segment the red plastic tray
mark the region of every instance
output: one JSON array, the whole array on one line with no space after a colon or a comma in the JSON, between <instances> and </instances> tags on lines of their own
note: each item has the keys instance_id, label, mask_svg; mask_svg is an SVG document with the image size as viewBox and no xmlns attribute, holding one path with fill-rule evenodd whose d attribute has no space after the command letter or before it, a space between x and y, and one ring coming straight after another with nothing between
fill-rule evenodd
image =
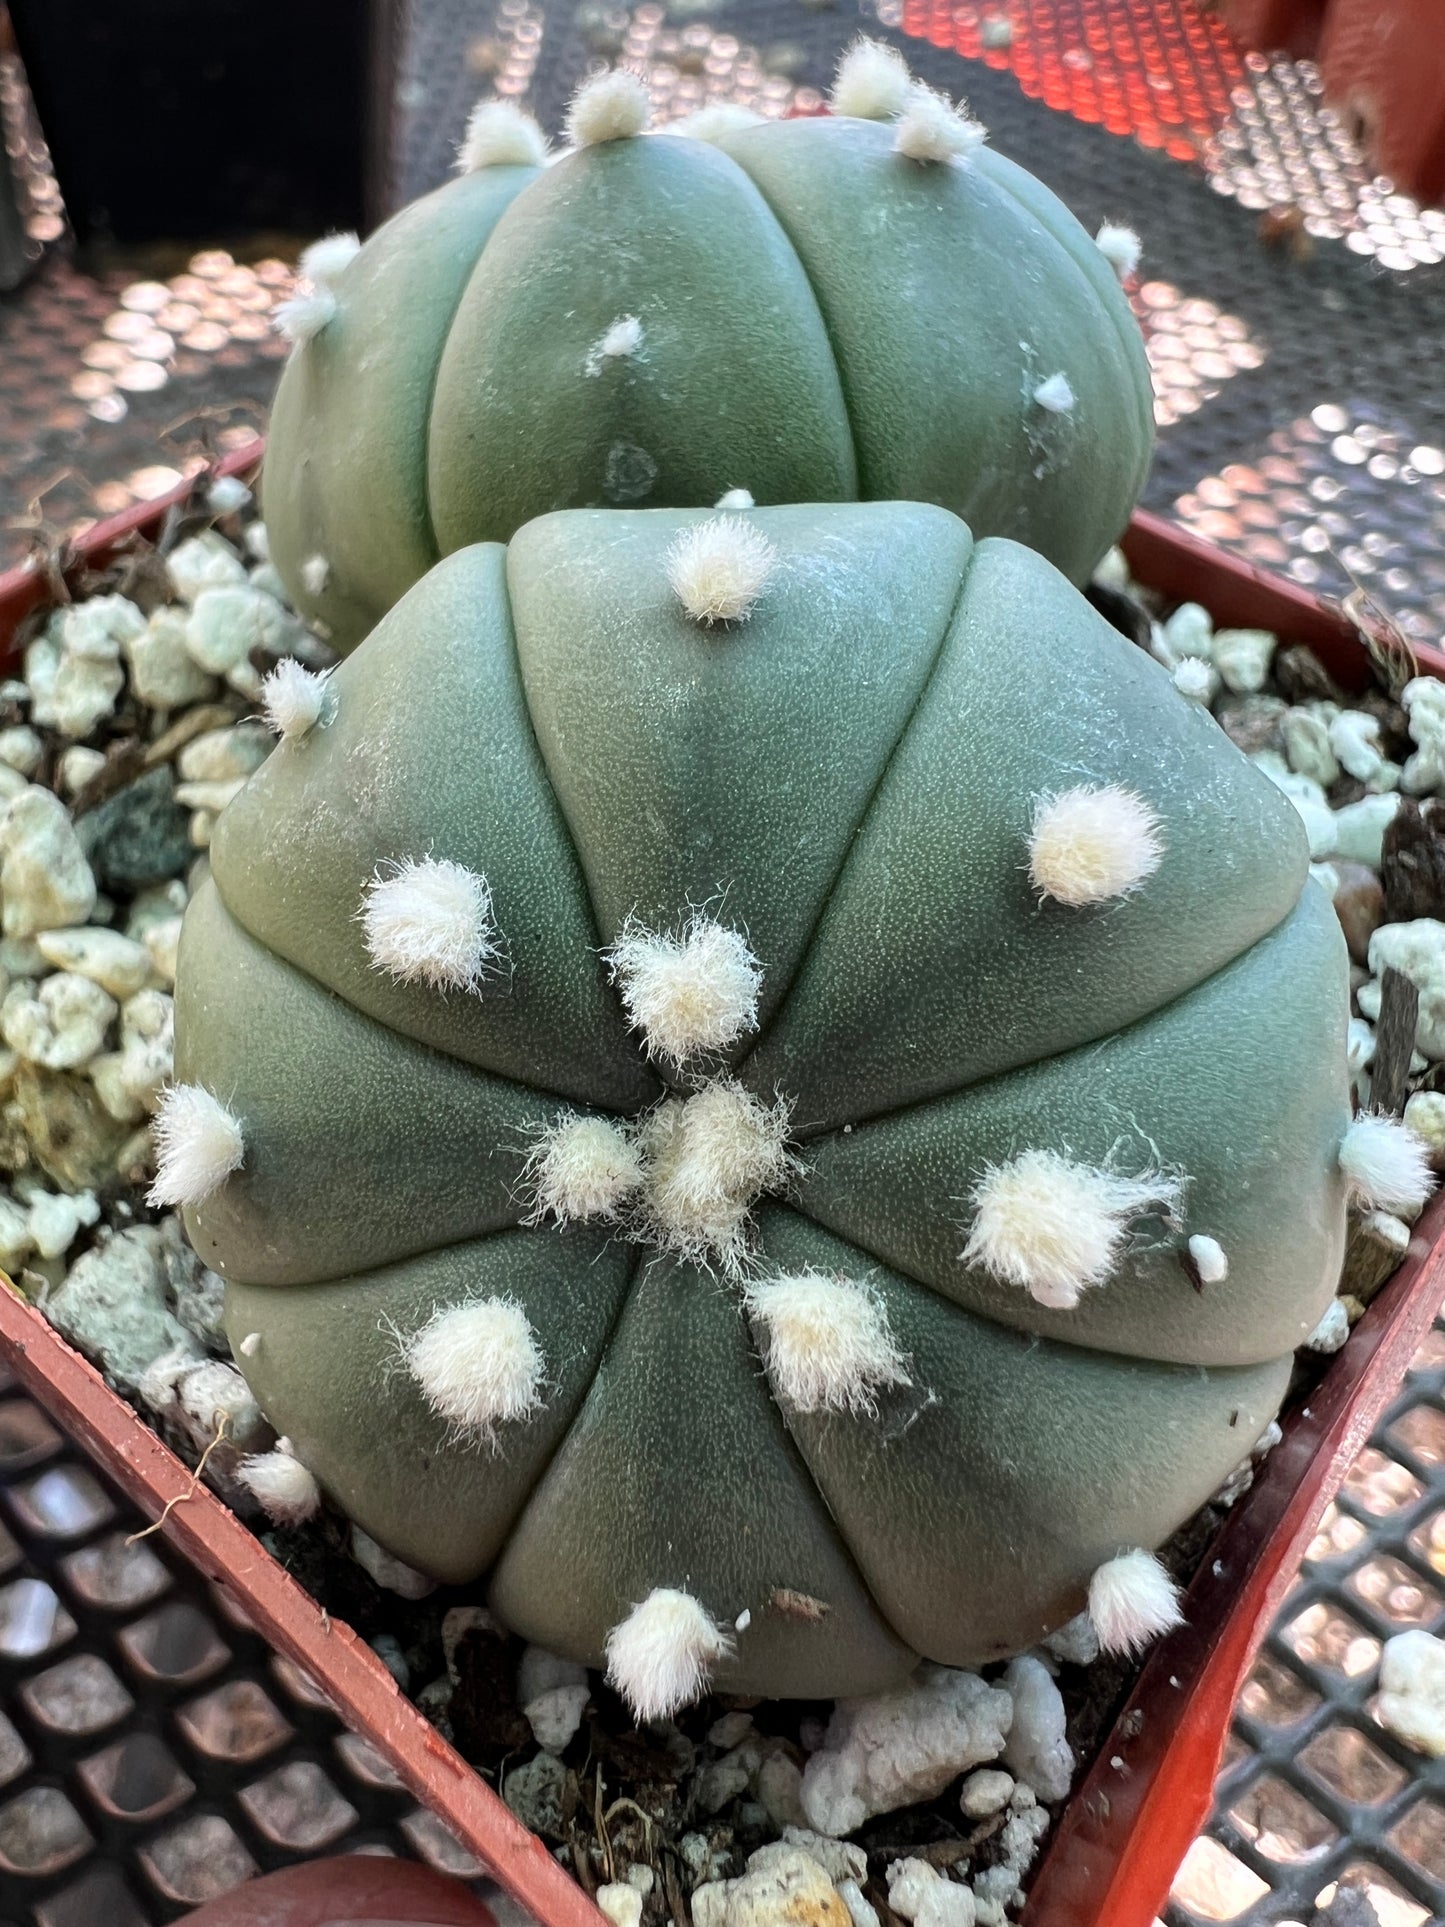
<instances>
[{"instance_id":1,"label":"red plastic tray","mask_svg":"<svg viewBox=\"0 0 1445 1927\"><path fill-rule=\"evenodd\" d=\"M1370 1308L1217 1536L1185 1598L1186 1624L1152 1649L1118 1723L1056 1826L1034 1879L1020 1927L1150 1927L1206 1814L1233 1708L1262 1635L1282 1601L1316 1526L1445 1297L1445 1199L1444 1194L1421 1219L1404 1264ZM164 1529L204 1575L227 1590L274 1646L323 1686L342 1717L381 1750L407 1785L546 1927L602 1927L602 1917L575 1882L400 1692L386 1668L348 1626L326 1614L267 1553L247 1527L203 1486L84 1360L24 1300L0 1290L0 1352L25 1384L150 1518L171 1506ZM1262 626L1313 648L1345 686L1362 687L1368 675L1363 647L1342 612L1141 512L1123 544L1137 578L1174 597L1198 599L1223 623ZM183 488L89 530L75 549L97 562L139 531L153 534ZM41 598L44 582L29 566L0 577L0 662L18 622ZM217 472L250 474L259 462L260 443L231 455ZM1422 646L1415 651L1422 672L1445 677L1445 654Z\"/></svg>"}]
</instances>

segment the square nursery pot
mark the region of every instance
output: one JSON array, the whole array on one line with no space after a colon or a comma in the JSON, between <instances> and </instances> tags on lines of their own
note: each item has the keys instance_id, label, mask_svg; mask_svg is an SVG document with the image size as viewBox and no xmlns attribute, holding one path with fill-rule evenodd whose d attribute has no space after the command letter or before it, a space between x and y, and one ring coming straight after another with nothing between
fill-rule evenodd
<instances>
[{"instance_id":1,"label":"square nursery pot","mask_svg":"<svg viewBox=\"0 0 1445 1927\"><path fill-rule=\"evenodd\" d=\"M1263 1634L1282 1602L1318 1523L1445 1297L1445 1195L1443 1191L1418 1222L1403 1265L1380 1291L1305 1403L1287 1415L1283 1437L1209 1545L1185 1597L1186 1623L1151 1649L1109 1734L1058 1820L1033 1878L1020 1927L1150 1927L1163 1904L1174 1873L1206 1816L1234 1705ZM372 1650L345 1623L331 1618L86 1362L13 1290L0 1290L0 1356L42 1404L210 1581L222 1587L275 1647L322 1686L342 1718L381 1749L401 1778L545 1927L603 1927L603 1917L572 1878L404 1696ZM1261 626L1314 650L1342 686L1359 689L1369 680L1365 648L1342 612L1141 512L1123 543L1135 578L1173 598L1201 600L1221 624ZM100 559L138 532L154 537L185 489L96 526L76 544L73 559ZM37 564L0 577L0 664L19 621L44 596L48 572ZM251 474L260 459L258 443L227 457L219 472ZM1445 679L1445 653L1419 648L1419 671Z\"/></svg>"}]
</instances>

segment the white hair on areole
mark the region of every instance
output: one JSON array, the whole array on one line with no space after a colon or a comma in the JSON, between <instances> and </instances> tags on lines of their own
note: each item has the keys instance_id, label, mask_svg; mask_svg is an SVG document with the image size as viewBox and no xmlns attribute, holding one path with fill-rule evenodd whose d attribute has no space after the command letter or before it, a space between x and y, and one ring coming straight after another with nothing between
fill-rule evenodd
<instances>
[{"instance_id":1,"label":"white hair on areole","mask_svg":"<svg viewBox=\"0 0 1445 1927\"><path fill-rule=\"evenodd\" d=\"M777 550L758 527L737 515L722 514L681 531L667 553L667 569L670 585L689 616L705 625L746 620L777 566Z\"/></svg>"},{"instance_id":2,"label":"white hair on areole","mask_svg":"<svg viewBox=\"0 0 1445 1927\"><path fill-rule=\"evenodd\" d=\"M718 101L705 104L683 119L669 124L659 131L668 134L684 136L709 144L720 141L764 123L764 117L738 103L727 101Z\"/></svg>"},{"instance_id":3,"label":"white hair on areole","mask_svg":"<svg viewBox=\"0 0 1445 1927\"><path fill-rule=\"evenodd\" d=\"M1000 1281L1024 1287L1037 1302L1053 1309L1073 1309L1084 1289L1102 1283L1114 1270L1132 1219L1148 1212L1176 1214L1182 1200L1182 1180L1156 1171L1134 1178L1074 1162L1050 1150L1028 1149L1006 1163L988 1168L971 1193L975 1214L962 1260L981 1265Z\"/></svg>"},{"instance_id":4,"label":"white hair on areole","mask_svg":"<svg viewBox=\"0 0 1445 1927\"><path fill-rule=\"evenodd\" d=\"M1140 265L1141 245L1138 234L1127 226L1106 222L1100 226L1095 236L1095 243L1121 280L1134 274Z\"/></svg>"},{"instance_id":5,"label":"white hair on areole","mask_svg":"<svg viewBox=\"0 0 1445 1927\"><path fill-rule=\"evenodd\" d=\"M850 44L839 61L829 103L834 115L880 121L893 119L905 107L913 81L907 64L901 53L890 45L861 34Z\"/></svg>"},{"instance_id":6,"label":"white hair on areole","mask_svg":"<svg viewBox=\"0 0 1445 1927\"><path fill-rule=\"evenodd\" d=\"M718 1077L687 1099L666 1098L642 1120L640 1139L645 1171L640 1228L653 1242L691 1262L706 1264L717 1261L730 1270L742 1260L749 1211L760 1194L781 1189L799 1165L788 1149L789 1107L784 1099L767 1108L730 1077Z\"/></svg>"},{"instance_id":7,"label":"white hair on areole","mask_svg":"<svg viewBox=\"0 0 1445 1927\"><path fill-rule=\"evenodd\" d=\"M494 1296L439 1309L403 1346L403 1359L432 1410L460 1433L492 1441L497 1425L529 1417L540 1406L545 1364L535 1333L521 1306L509 1298Z\"/></svg>"},{"instance_id":8,"label":"white hair on areole","mask_svg":"<svg viewBox=\"0 0 1445 1927\"><path fill-rule=\"evenodd\" d=\"M497 165L544 165L548 157L548 143L542 128L533 116L509 99L488 98L478 101L471 111L464 136L457 150L455 169L458 174L466 175Z\"/></svg>"},{"instance_id":9,"label":"white hair on areole","mask_svg":"<svg viewBox=\"0 0 1445 1927\"><path fill-rule=\"evenodd\" d=\"M638 136L645 132L651 119L651 98L648 86L640 75L621 67L594 76L577 88L566 113L566 133L572 144L579 148Z\"/></svg>"},{"instance_id":10,"label":"white hair on areole","mask_svg":"<svg viewBox=\"0 0 1445 1927\"><path fill-rule=\"evenodd\" d=\"M195 1206L207 1199L243 1164L245 1146L241 1124L210 1091L196 1083L173 1084L164 1091L152 1128L157 1161L155 1178L148 1192L148 1202L157 1206Z\"/></svg>"},{"instance_id":11,"label":"white hair on areole","mask_svg":"<svg viewBox=\"0 0 1445 1927\"><path fill-rule=\"evenodd\" d=\"M910 85L906 101L896 120L895 149L902 156L917 163L936 164L967 160L987 139L987 133L982 124L969 118L944 96L921 82Z\"/></svg>"},{"instance_id":12,"label":"white hair on areole","mask_svg":"<svg viewBox=\"0 0 1445 1927\"><path fill-rule=\"evenodd\" d=\"M1041 796L1036 802L1029 842L1029 872L1038 895L1073 906L1091 905L1127 896L1158 868L1164 853L1158 814L1138 793L1118 785L1085 785L1054 795Z\"/></svg>"},{"instance_id":13,"label":"white hair on areole","mask_svg":"<svg viewBox=\"0 0 1445 1927\"><path fill-rule=\"evenodd\" d=\"M499 934L493 916L490 886L483 876L452 860L409 858L379 869L364 888L360 918L372 963L402 982L425 985L431 988L476 990L487 972L501 957Z\"/></svg>"},{"instance_id":14,"label":"white hair on areole","mask_svg":"<svg viewBox=\"0 0 1445 1927\"><path fill-rule=\"evenodd\" d=\"M326 235L303 250L298 265L300 273L316 284L330 283L340 276L360 252L360 240L355 232L342 232Z\"/></svg>"},{"instance_id":15,"label":"white hair on areole","mask_svg":"<svg viewBox=\"0 0 1445 1927\"><path fill-rule=\"evenodd\" d=\"M1337 1160L1348 1182L1351 1201L1368 1208L1396 1212L1419 1210L1434 1189L1436 1180L1430 1167L1428 1150L1422 1139L1403 1122L1381 1113L1362 1113L1353 1119L1344 1135Z\"/></svg>"},{"instance_id":16,"label":"white hair on areole","mask_svg":"<svg viewBox=\"0 0 1445 1927\"><path fill-rule=\"evenodd\" d=\"M756 505L752 493L744 488L733 488L724 492L714 505L717 510L746 511L753 509Z\"/></svg>"},{"instance_id":17,"label":"white hair on areole","mask_svg":"<svg viewBox=\"0 0 1445 1927\"><path fill-rule=\"evenodd\" d=\"M1179 1590L1173 1578L1155 1555L1141 1548L1124 1552L1097 1568L1091 1579L1088 1594L1088 1612L1103 1652L1133 1656L1160 1635L1183 1623Z\"/></svg>"},{"instance_id":18,"label":"white hair on areole","mask_svg":"<svg viewBox=\"0 0 1445 1927\"><path fill-rule=\"evenodd\" d=\"M303 587L310 596L319 597L324 593L331 579L331 564L323 554L316 553L307 557L300 565L300 574Z\"/></svg>"},{"instance_id":19,"label":"white hair on areole","mask_svg":"<svg viewBox=\"0 0 1445 1927\"><path fill-rule=\"evenodd\" d=\"M238 1467L236 1475L240 1483L257 1500L274 1523L287 1526L299 1525L315 1516L321 1505L320 1489L310 1470L290 1453L278 1449L245 1458Z\"/></svg>"},{"instance_id":20,"label":"white hair on areole","mask_svg":"<svg viewBox=\"0 0 1445 1927\"><path fill-rule=\"evenodd\" d=\"M732 1641L691 1594L671 1588L656 1588L609 1632L605 1644L608 1683L619 1693L636 1719L646 1721L667 1718L702 1696L714 1667L733 1653Z\"/></svg>"},{"instance_id":21,"label":"white hair on areole","mask_svg":"<svg viewBox=\"0 0 1445 1927\"><path fill-rule=\"evenodd\" d=\"M607 362L629 359L637 355L643 344L644 332L639 318L635 314L620 317L609 326L589 350L584 366L587 376L596 378Z\"/></svg>"},{"instance_id":22,"label":"white hair on areole","mask_svg":"<svg viewBox=\"0 0 1445 1927\"><path fill-rule=\"evenodd\" d=\"M722 1049L756 1027L762 968L741 933L699 912L692 916L679 937L655 934L630 919L605 955L613 983L617 984L629 1023L640 1032L649 1055L677 1066L697 1055Z\"/></svg>"},{"instance_id":23,"label":"white hair on areole","mask_svg":"<svg viewBox=\"0 0 1445 1927\"><path fill-rule=\"evenodd\" d=\"M747 1309L765 1330L768 1373L782 1402L800 1413L834 1410L860 1414L876 1410L875 1392L884 1386L909 1384L904 1359L894 1340L884 1304L866 1284L850 1279L808 1271L749 1281L743 1294Z\"/></svg>"},{"instance_id":24,"label":"white hair on areole","mask_svg":"<svg viewBox=\"0 0 1445 1927\"><path fill-rule=\"evenodd\" d=\"M615 1222L642 1186L644 1174L642 1156L634 1136L605 1118L566 1111L541 1129L530 1145L522 1179L532 1199L528 1223L550 1220L561 1228L573 1220Z\"/></svg>"},{"instance_id":25,"label":"white hair on areole","mask_svg":"<svg viewBox=\"0 0 1445 1927\"><path fill-rule=\"evenodd\" d=\"M273 732L287 742L302 738L329 716L333 701L328 672L311 671L293 657L281 659L262 681L260 693L263 718Z\"/></svg>"},{"instance_id":26,"label":"white hair on areole","mask_svg":"<svg viewBox=\"0 0 1445 1927\"><path fill-rule=\"evenodd\" d=\"M1222 1283L1228 1277L1229 1265L1227 1254L1218 1240L1205 1234L1196 1234L1189 1237L1187 1248L1201 1284L1208 1285Z\"/></svg>"},{"instance_id":27,"label":"white hair on areole","mask_svg":"<svg viewBox=\"0 0 1445 1927\"><path fill-rule=\"evenodd\" d=\"M1064 373L1058 371L1038 384L1033 391L1033 402L1048 412L1062 414L1072 412L1076 399L1072 386Z\"/></svg>"},{"instance_id":28,"label":"white hair on areole","mask_svg":"<svg viewBox=\"0 0 1445 1927\"><path fill-rule=\"evenodd\" d=\"M312 340L334 320L340 308L335 293L324 283L297 292L276 308L273 318L274 326L295 344Z\"/></svg>"}]
</instances>

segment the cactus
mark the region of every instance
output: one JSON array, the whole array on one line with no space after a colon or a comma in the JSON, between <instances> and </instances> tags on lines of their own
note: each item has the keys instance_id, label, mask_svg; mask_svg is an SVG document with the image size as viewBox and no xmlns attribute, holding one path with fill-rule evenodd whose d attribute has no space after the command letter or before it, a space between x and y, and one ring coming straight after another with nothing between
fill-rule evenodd
<instances>
[{"instance_id":1,"label":"cactus","mask_svg":"<svg viewBox=\"0 0 1445 1927\"><path fill-rule=\"evenodd\" d=\"M1152 445L1151 387L1141 340L1115 271L1137 259L1095 244L1047 188L983 144L983 130L908 77L899 57L866 45L844 61L832 117L766 123L732 107L646 137L646 90L625 72L600 76L578 95L568 125L573 148L548 165L542 131L510 104L485 103L463 148L460 176L390 219L358 252L336 236L303 259L311 284L283 317L297 341L275 399L264 486L273 557L298 607L347 651L438 558L477 540L507 541L529 519L560 507L708 506L741 489L761 503L913 498L946 506L982 535L1018 538L1081 582L1122 528L1141 489Z\"/></svg>"},{"instance_id":2,"label":"cactus","mask_svg":"<svg viewBox=\"0 0 1445 1927\"><path fill-rule=\"evenodd\" d=\"M1347 955L1290 803L1039 555L923 504L759 508L755 513L565 511L447 557L396 605L221 817L181 941L176 1060L156 1196L182 1205L196 1251L225 1276L232 1346L263 1408L330 1496L394 1554L445 1581L489 1580L499 1616L554 1653L610 1667L639 1713L667 1712L708 1679L737 1692L808 1696L879 1690L917 1662L978 1663L1022 1649L1093 1601L1106 1638L1127 1649L1178 1615L1169 1578L1149 1555L1231 1473L1270 1422L1340 1269L1347 1198L1382 1160L1340 1153L1349 1122L1343 1057Z\"/></svg>"}]
</instances>

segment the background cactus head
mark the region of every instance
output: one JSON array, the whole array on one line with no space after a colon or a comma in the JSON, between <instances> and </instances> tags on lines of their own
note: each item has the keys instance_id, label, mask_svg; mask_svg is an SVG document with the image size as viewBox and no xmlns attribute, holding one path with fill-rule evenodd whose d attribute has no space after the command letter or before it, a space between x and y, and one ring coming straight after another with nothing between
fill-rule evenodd
<instances>
[{"instance_id":1,"label":"background cactus head","mask_svg":"<svg viewBox=\"0 0 1445 1927\"><path fill-rule=\"evenodd\" d=\"M567 122L570 149L548 162L542 131L513 105L488 101L474 115L455 180L396 215L357 252L339 236L306 256L309 284L285 317L296 342L274 406L264 488L273 557L298 605L348 650L438 558L479 539L506 541L530 518L560 507L708 506L741 489L761 503L915 498L949 507L979 534L1016 537L1081 582L1125 523L1143 483L1152 444L1151 388L1140 336L1108 255L1039 181L989 149L976 122L909 77L899 54L867 44L844 59L831 117L766 123L738 108L705 110L688 123L649 133L646 87L629 73L603 75L581 90Z\"/></svg>"},{"instance_id":2,"label":"background cactus head","mask_svg":"<svg viewBox=\"0 0 1445 1927\"><path fill-rule=\"evenodd\" d=\"M302 1468L396 1555L448 1581L487 1581L499 1615L551 1651L610 1668L636 1711L663 1712L710 1680L740 1691L809 1696L871 1691L929 1659L973 1664L1025 1647L1093 1600L1104 1637L1125 1650L1173 1622L1175 1592L1149 1554L1218 1487L1266 1427L1336 1281L1348 1188L1381 1180L1375 1145L1346 1137L1344 948L1290 803L1043 559L928 506L892 503L727 511L563 512L443 560L331 677L312 725L292 730L220 820L180 947L177 1075L159 1194L183 1201L196 1249L228 1279L228 1322L245 1374ZM731 556L749 591L729 618L716 607Z\"/></svg>"}]
</instances>

